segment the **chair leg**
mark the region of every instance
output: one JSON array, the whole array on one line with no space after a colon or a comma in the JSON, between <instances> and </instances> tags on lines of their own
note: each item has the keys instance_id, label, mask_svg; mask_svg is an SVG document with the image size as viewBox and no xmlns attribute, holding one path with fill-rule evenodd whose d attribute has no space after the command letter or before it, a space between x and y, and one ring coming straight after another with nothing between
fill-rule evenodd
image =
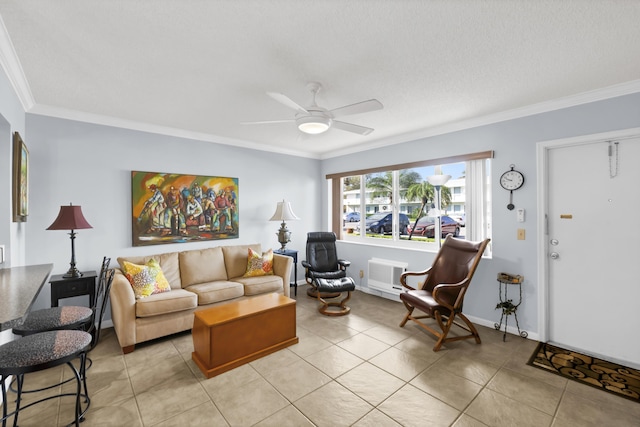
<instances>
[{"instance_id":1,"label":"chair leg","mask_svg":"<svg viewBox=\"0 0 640 427\"><path fill-rule=\"evenodd\" d=\"M458 315L465 323L474 337L477 344L481 344L481 340L479 334L477 330L470 320L462 313L458 313Z\"/></svg>"},{"instance_id":2,"label":"chair leg","mask_svg":"<svg viewBox=\"0 0 640 427\"><path fill-rule=\"evenodd\" d=\"M67 363L71 368L75 376L76 380L76 388L75 411L75 419L74 419L76 427L79 427L81 408L80 399L80 395L82 390L80 374L75 368L71 362ZM81 364L82 367L82 361Z\"/></svg>"},{"instance_id":3,"label":"chair leg","mask_svg":"<svg viewBox=\"0 0 640 427\"><path fill-rule=\"evenodd\" d=\"M415 307L409 306L408 304L404 303L406 308L407 308L407 313L402 321L399 326L402 327L404 327L408 320L410 319L411 315L412 314Z\"/></svg>"},{"instance_id":4,"label":"chair leg","mask_svg":"<svg viewBox=\"0 0 640 427\"><path fill-rule=\"evenodd\" d=\"M438 338L439 338L434 347L433 350L435 352L439 351L442 345L447 341L446 338L450 329L454 322L455 314L452 313L448 318L446 323L442 323L442 317L440 313L436 311L435 318L443 332L437 334Z\"/></svg>"},{"instance_id":5,"label":"chair leg","mask_svg":"<svg viewBox=\"0 0 640 427\"><path fill-rule=\"evenodd\" d=\"M20 410L20 406L22 398L22 390L24 383L24 374L18 374L17 377L17 384L18 390L17 394L15 411L14 420L14 427L18 426L17 425L19 412Z\"/></svg>"},{"instance_id":6,"label":"chair leg","mask_svg":"<svg viewBox=\"0 0 640 427\"><path fill-rule=\"evenodd\" d=\"M433 348L434 352L438 352L445 342L456 341L470 338L474 338L477 344L481 344L481 340L477 330L471 322L460 312L444 316L438 311L434 312L433 316L426 314L423 316L413 316L413 312L415 308L403 301L408 311L400 325L400 328L404 326L408 320L412 320L420 327L435 336L437 340ZM470 333L469 335L459 336L448 338L448 334L451 328L454 324ZM435 329L424 323L418 319L433 318L439 326L440 330ZM456 322L456 316L460 317L464 323Z\"/></svg>"},{"instance_id":7,"label":"chair leg","mask_svg":"<svg viewBox=\"0 0 640 427\"><path fill-rule=\"evenodd\" d=\"M7 398L7 394L5 384L6 377L3 374L0 380L1 380L2 402L3 407L2 409L3 413L2 414L2 427L6 427L7 409L8 405Z\"/></svg>"},{"instance_id":8,"label":"chair leg","mask_svg":"<svg viewBox=\"0 0 640 427\"><path fill-rule=\"evenodd\" d=\"M87 366L87 362L89 359L86 352L81 355L80 373L82 380L84 389L85 401L87 404L86 408L81 415L81 419L83 419L84 415L87 411L90 405L90 399L87 387L87 377L86 372L89 366Z\"/></svg>"}]
</instances>

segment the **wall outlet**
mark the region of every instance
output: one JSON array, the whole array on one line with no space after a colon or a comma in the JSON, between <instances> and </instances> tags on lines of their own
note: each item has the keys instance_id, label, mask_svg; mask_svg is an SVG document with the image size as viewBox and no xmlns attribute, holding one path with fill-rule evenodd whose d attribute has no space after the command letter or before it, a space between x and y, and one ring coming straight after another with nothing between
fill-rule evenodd
<instances>
[{"instance_id":1,"label":"wall outlet","mask_svg":"<svg viewBox=\"0 0 640 427\"><path fill-rule=\"evenodd\" d=\"M364 270L360 270L359 273L359 277L362 278L364 277Z\"/></svg>"},{"instance_id":2,"label":"wall outlet","mask_svg":"<svg viewBox=\"0 0 640 427\"><path fill-rule=\"evenodd\" d=\"M521 228L520 227L517 231L517 240L525 240L525 229Z\"/></svg>"}]
</instances>

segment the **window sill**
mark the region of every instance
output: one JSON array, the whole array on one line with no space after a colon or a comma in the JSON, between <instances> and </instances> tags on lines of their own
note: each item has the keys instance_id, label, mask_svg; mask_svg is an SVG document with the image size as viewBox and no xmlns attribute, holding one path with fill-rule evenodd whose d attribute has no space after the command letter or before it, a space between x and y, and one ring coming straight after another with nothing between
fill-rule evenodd
<instances>
[{"instance_id":1,"label":"window sill","mask_svg":"<svg viewBox=\"0 0 640 427\"><path fill-rule=\"evenodd\" d=\"M397 249L405 251L419 252L423 253L426 252L435 254L439 250L436 243L426 243L410 241L397 241L389 239L383 239L369 238L361 239L356 237L336 240L336 243L340 245L342 244L358 246L374 248L386 248ZM492 259L492 253L487 249L483 258L488 259Z\"/></svg>"}]
</instances>

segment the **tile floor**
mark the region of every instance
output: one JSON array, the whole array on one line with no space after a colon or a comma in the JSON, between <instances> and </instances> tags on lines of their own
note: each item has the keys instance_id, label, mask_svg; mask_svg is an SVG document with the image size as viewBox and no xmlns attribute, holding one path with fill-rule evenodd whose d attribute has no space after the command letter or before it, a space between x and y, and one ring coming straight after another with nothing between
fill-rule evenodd
<instances>
[{"instance_id":1,"label":"tile floor","mask_svg":"<svg viewBox=\"0 0 640 427\"><path fill-rule=\"evenodd\" d=\"M403 304L355 291L350 302L351 314L343 317L325 317L316 311L316 301L306 296L304 287L298 287L297 322L298 344L210 379L206 379L191 360L192 340L188 332L138 346L132 354L122 355L112 328L105 330L100 345L90 354L94 364L88 372L88 386L92 401L83 426L350 426L537 426L640 426L640 404L559 377L525 365L537 343L509 334L505 343L500 332L487 328L479 327L483 343L477 346L471 339L450 344L437 353L431 351L435 339L412 325L398 326L404 314ZM72 420L73 398L54 399L25 410L20 416L20 427L65 425ZM50 383L69 372L55 369L27 376L25 387Z\"/></svg>"}]
</instances>

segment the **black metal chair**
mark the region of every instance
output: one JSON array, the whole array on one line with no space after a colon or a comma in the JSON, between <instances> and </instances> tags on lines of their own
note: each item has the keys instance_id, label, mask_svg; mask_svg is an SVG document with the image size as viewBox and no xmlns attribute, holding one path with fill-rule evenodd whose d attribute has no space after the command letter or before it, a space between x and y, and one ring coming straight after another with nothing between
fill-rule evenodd
<instances>
[{"instance_id":1,"label":"black metal chair","mask_svg":"<svg viewBox=\"0 0 640 427\"><path fill-rule=\"evenodd\" d=\"M97 323L96 321L91 322L88 331L92 337L92 341L88 353L96 347L99 342L103 319L108 301L109 300L110 290L115 274L115 269L107 269L104 275L102 275L98 287L96 300L100 300L100 304L95 308L99 308L99 312L94 310L94 320L97 319ZM89 361L89 365L87 369L91 366L91 359L87 358Z\"/></svg>"},{"instance_id":2,"label":"black metal chair","mask_svg":"<svg viewBox=\"0 0 640 427\"><path fill-rule=\"evenodd\" d=\"M90 347L92 339L91 334L78 330L58 330L34 334L12 341L0 346L0 376L3 408L2 417L2 427L6 426L8 420L13 416L13 426L17 426L19 412L32 406L48 400L65 396L75 396L75 410L74 425L79 426L90 404L86 383L86 353ZM24 378L25 374L40 371L58 366L67 364L72 371L77 384L75 393L63 393L47 396L21 407ZM17 397L15 403L15 410L10 413L5 382L11 376L15 377L17 384ZM79 359L79 370L72 363L75 359ZM83 410L80 397L84 397L86 405Z\"/></svg>"},{"instance_id":3,"label":"black metal chair","mask_svg":"<svg viewBox=\"0 0 640 427\"><path fill-rule=\"evenodd\" d=\"M38 310L28 313L23 323L13 328L13 334L21 336L25 336L46 331L82 329L88 330L95 321L96 317L96 309L100 298L104 299L104 295L101 288L104 284L104 279L110 263L110 258L104 256L98 281L98 286L92 307L76 306L71 306L55 307Z\"/></svg>"},{"instance_id":4,"label":"black metal chair","mask_svg":"<svg viewBox=\"0 0 640 427\"><path fill-rule=\"evenodd\" d=\"M84 330L92 336L92 341L87 353L94 349L98 342L104 313L109 296L109 292L115 271L114 269L109 269L110 258L104 257L102 263L93 307L73 306L46 308L29 313L23 323L13 328L13 333L22 337L44 332L60 330ZM49 389L74 380L73 376L59 383L42 388L21 390L21 393L34 393ZM10 390L17 393L15 377L10 385ZM91 368L92 360L87 356L88 363L86 369Z\"/></svg>"}]
</instances>

